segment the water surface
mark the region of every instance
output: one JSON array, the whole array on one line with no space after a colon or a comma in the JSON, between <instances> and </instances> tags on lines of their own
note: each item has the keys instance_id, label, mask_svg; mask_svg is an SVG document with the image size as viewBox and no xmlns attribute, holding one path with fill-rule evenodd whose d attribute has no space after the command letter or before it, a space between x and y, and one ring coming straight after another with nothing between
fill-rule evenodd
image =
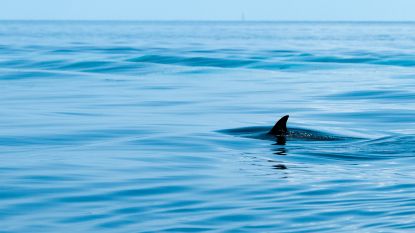
<instances>
[{"instance_id":1,"label":"water surface","mask_svg":"<svg viewBox=\"0 0 415 233\"><path fill-rule=\"evenodd\" d=\"M415 23L187 22L55 22L1 21L0 26L0 203L0 224L2 232L327 232L406 232L414 228L415 157ZM289 126L360 140L321 141L317 140L289 140L285 145L223 132L248 127L270 127L284 114L290 114Z\"/></svg>"}]
</instances>

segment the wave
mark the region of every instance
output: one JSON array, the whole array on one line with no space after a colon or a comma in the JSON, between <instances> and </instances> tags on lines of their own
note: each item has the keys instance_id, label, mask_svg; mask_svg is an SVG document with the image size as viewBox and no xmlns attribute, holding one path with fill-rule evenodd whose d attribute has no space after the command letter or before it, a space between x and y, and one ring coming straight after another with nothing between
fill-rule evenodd
<instances>
[{"instance_id":1,"label":"wave","mask_svg":"<svg viewBox=\"0 0 415 233\"><path fill-rule=\"evenodd\" d=\"M34 54L33 58L0 60L0 66L4 68L45 70L50 71L71 71L91 73L127 74L153 72L160 70L155 65L183 66L191 69L179 71L196 73L199 71L192 68L250 69L272 71L307 71L327 69L350 68L354 65L373 65L407 67L415 67L415 57L409 54L373 53L362 51L346 52L342 55L333 55L327 56L325 51L277 50L258 50L228 49L224 48L199 50L180 48L174 49L119 46L72 46L56 48L47 46L13 47L0 46L0 52L11 54L22 54L27 53ZM86 56L95 58L81 59Z\"/></svg>"},{"instance_id":2,"label":"wave","mask_svg":"<svg viewBox=\"0 0 415 233\"><path fill-rule=\"evenodd\" d=\"M179 65L190 66L210 67L227 68L237 68L244 67L257 62L252 60L232 59L213 58L207 57L185 57L175 56L153 55L146 55L130 59L127 61L136 62L154 63L161 64Z\"/></svg>"},{"instance_id":3,"label":"wave","mask_svg":"<svg viewBox=\"0 0 415 233\"><path fill-rule=\"evenodd\" d=\"M377 100L390 101L413 101L414 98L415 100L415 93L410 91L400 90L392 90L383 89L379 90L366 90L354 91L344 92L336 94L325 96L324 98L328 99L351 100L358 100L365 101L379 99Z\"/></svg>"}]
</instances>

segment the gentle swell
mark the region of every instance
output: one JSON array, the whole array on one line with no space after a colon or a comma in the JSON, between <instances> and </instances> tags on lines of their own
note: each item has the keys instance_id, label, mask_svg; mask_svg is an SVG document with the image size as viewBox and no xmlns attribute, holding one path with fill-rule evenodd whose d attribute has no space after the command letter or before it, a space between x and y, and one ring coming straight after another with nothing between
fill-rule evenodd
<instances>
[{"instance_id":1,"label":"gentle swell","mask_svg":"<svg viewBox=\"0 0 415 233\"><path fill-rule=\"evenodd\" d=\"M160 64L180 65L189 66L201 66L225 68L232 68L243 67L255 63L255 61L247 60L223 59L203 57L182 57L172 56L150 55L143 56L131 59L128 61L137 62L155 63Z\"/></svg>"},{"instance_id":2,"label":"gentle swell","mask_svg":"<svg viewBox=\"0 0 415 233\"><path fill-rule=\"evenodd\" d=\"M0 21L0 232L15 233L28 232L338 232L411 232L415 227L415 174L414 170L415 158L415 27L415 23L353 22L326 23L306 22L234 22L36 21ZM314 139L324 139L346 135L342 140L287 140L284 146L275 142L275 138L260 140L278 117L290 113L289 128L298 126L304 136L315 135Z\"/></svg>"},{"instance_id":3,"label":"gentle swell","mask_svg":"<svg viewBox=\"0 0 415 233\"><path fill-rule=\"evenodd\" d=\"M322 53L316 53L287 50L266 50L250 51L250 54L239 50L195 50L190 52L190 56L186 56L168 55L173 54L187 53L188 51L154 48L149 49L129 47L90 47L78 47L50 50L43 52L42 49L49 49L46 47L12 48L0 47L0 51L11 54L36 53L46 53L51 57L69 55L76 59L54 59L41 61L26 59L19 59L3 61L0 60L0 66L3 68L17 69L20 73L23 69L34 69L38 72L57 72L68 71L92 73L135 74L139 73L144 74L153 73L158 71L157 67L152 68L149 64L158 65L171 65L192 68L203 67L210 68L233 69L246 69L278 71L305 71L327 69L333 69L340 65L351 65L355 64L376 65L411 67L415 65L415 58L410 55L404 55L404 59L392 54L368 54L362 51L363 57L358 54L354 55L337 56L327 56ZM83 57L85 53L95 54L96 59L81 59L77 56ZM101 57L109 54L115 56L120 55L130 57L127 59L116 59L109 57ZM218 53L223 53L229 53L229 57L223 57L222 54L218 57ZM0 77L2 79L10 79L10 77ZM324 62L324 66L318 65ZM196 71L188 71L195 73ZM35 72L32 76L36 76Z\"/></svg>"}]
</instances>

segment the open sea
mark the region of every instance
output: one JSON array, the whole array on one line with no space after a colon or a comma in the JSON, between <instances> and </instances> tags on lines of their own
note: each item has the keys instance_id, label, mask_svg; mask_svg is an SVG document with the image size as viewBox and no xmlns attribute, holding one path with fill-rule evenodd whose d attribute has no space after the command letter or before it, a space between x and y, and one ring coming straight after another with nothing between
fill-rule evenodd
<instances>
[{"instance_id":1,"label":"open sea","mask_svg":"<svg viewBox=\"0 0 415 233\"><path fill-rule=\"evenodd\" d=\"M415 230L415 23L365 22L241 22L25 21L0 21L0 232L256 232L410 232ZM277 119L287 114L291 115L287 126L332 135L341 135L346 140L288 140L283 146L268 140L246 137L231 133L247 127L272 127Z\"/></svg>"}]
</instances>

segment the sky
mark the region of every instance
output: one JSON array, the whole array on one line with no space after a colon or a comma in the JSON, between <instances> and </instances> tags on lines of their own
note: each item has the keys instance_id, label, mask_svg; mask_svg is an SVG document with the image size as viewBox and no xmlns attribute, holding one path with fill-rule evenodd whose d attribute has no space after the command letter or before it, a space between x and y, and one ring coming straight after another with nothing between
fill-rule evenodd
<instances>
[{"instance_id":1,"label":"sky","mask_svg":"<svg viewBox=\"0 0 415 233\"><path fill-rule=\"evenodd\" d=\"M415 21L415 0L0 0L0 19L7 20L15 19L32 20L241 20L243 16L247 20L257 20L332 21L342 21L346 20L359 21Z\"/></svg>"}]
</instances>

